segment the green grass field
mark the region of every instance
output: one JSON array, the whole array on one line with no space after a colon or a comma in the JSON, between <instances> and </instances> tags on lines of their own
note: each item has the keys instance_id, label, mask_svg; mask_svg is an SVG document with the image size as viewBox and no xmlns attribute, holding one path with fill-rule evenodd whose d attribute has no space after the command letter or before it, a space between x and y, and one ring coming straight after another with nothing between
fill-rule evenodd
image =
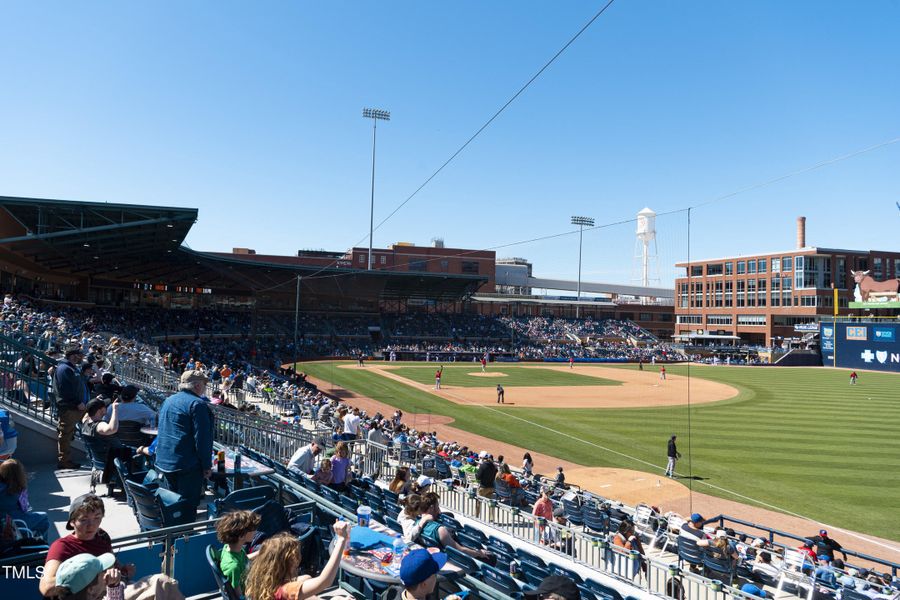
<instances>
[{"instance_id":1,"label":"green grass field","mask_svg":"<svg viewBox=\"0 0 900 600\"><path fill-rule=\"evenodd\" d=\"M781 509L823 522L900 541L900 524L896 510L900 487L900 376L863 372L857 386L848 386L848 371L827 369L759 368L690 366L690 375L728 383L740 391L736 398L716 403L664 408L616 409L538 409L458 405L363 369L338 369L333 362L303 363L301 369L319 378L411 412L439 414L452 417L457 428L588 466L609 466L662 473L666 440L673 432L679 436L679 447L685 457L679 464L679 471L704 479L693 482L696 491L753 504L729 491L758 500L764 507ZM668 367L671 374L687 374L687 365ZM496 385L496 379L476 378L488 385ZM641 460L660 466L656 471Z\"/></svg>"},{"instance_id":2,"label":"green grass field","mask_svg":"<svg viewBox=\"0 0 900 600\"><path fill-rule=\"evenodd\" d=\"M505 377L486 377L469 375L469 373L480 373L480 364L468 364L444 365L442 376L442 385L469 387L495 387L498 383L506 387L533 386L578 386L621 385L620 382L602 378L583 375L573 372L536 368L526 368L515 366L498 366L492 365L487 368L489 373L502 373ZM390 370L394 374L422 384L434 385L436 366L405 366Z\"/></svg>"}]
</instances>

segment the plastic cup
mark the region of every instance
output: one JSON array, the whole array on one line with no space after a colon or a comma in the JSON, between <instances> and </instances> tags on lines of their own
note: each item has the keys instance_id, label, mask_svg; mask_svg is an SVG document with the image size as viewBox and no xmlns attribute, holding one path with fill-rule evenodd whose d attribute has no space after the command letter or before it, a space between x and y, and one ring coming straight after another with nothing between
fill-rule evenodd
<instances>
[{"instance_id":1,"label":"plastic cup","mask_svg":"<svg viewBox=\"0 0 900 600\"><path fill-rule=\"evenodd\" d=\"M372 511L370 507L362 505L357 508L358 525L362 527L369 527L371 516Z\"/></svg>"}]
</instances>

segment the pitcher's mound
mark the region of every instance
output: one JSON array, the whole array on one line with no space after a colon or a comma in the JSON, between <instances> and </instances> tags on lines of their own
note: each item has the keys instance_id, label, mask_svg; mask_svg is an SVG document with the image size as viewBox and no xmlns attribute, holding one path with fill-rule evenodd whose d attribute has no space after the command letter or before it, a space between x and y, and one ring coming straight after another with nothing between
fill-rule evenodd
<instances>
[{"instance_id":1,"label":"pitcher's mound","mask_svg":"<svg viewBox=\"0 0 900 600\"><path fill-rule=\"evenodd\" d=\"M481 377L507 377L507 374L498 372L470 372L466 374L470 376Z\"/></svg>"}]
</instances>

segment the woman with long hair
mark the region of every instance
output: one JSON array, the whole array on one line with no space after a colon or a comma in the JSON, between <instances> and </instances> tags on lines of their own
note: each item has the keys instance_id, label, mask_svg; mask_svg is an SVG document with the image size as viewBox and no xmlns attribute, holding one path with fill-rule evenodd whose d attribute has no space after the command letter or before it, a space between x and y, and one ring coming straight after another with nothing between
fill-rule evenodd
<instances>
[{"instance_id":1,"label":"woman with long hair","mask_svg":"<svg viewBox=\"0 0 900 600\"><path fill-rule=\"evenodd\" d=\"M533 473L533 466L534 464L531 456L529 452L524 452L522 468L525 477L531 478Z\"/></svg>"},{"instance_id":2,"label":"woman with long hair","mask_svg":"<svg viewBox=\"0 0 900 600\"><path fill-rule=\"evenodd\" d=\"M404 494L409 494L411 483L409 480L409 470L404 467L400 467L396 470L394 479L391 482L389 486L389 490L399 495Z\"/></svg>"},{"instance_id":3,"label":"woman with long hair","mask_svg":"<svg viewBox=\"0 0 900 600\"><path fill-rule=\"evenodd\" d=\"M245 592L247 597L256 600L304 600L321 592L332 584L337 574L340 564L341 556L349 539L350 524L339 520L333 527L337 540L333 547L326 565L317 577L297 576L301 562L300 543L296 537L288 533L282 533L270 538L263 543L256 558L252 562L246 579Z\"/></svg>"}]
</instances>

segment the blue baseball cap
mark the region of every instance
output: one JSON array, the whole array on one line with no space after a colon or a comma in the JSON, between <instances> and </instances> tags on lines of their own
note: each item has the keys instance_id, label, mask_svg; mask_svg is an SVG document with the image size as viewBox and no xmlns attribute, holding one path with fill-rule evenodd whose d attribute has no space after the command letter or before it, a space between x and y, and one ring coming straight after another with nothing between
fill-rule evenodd
<instances>
[{"instance_id":1,"label":"blue baseball cap","mask_svg":"<svg viewBox=\"0 0 900 600\"><path fill-rule=\"evenodd\" d=\"M741 592L746 594L751 595L757 596L761 598L767 598L766 592L761 589L757 586L749 583L742 585Z\"/></svg>"},{"instance_id":2,"label":"blue baseball cap","mask_svg":"<svg viewBox=\"0 0 900 600\"><path fill-rule=\"evenodd\" d=\"M447 561L447 555L439 552L433 554L425 549L418 549L410 552L402 559L399 576L405 587L411 587L419 584L423 582L433 575L437 574Z\"/></svg>"},{"instance_id":3,"label":"blue baseball cap","mask_svg":"<svg viewBox=\"0 0 900 600\"><path fill-rule=\"evenodd\" d=\"M690 518L691 522L701 522L703 521L703 517L698 513L693 513Z\"/></svg>"},{"instance_id":4,"label":"blue baseball cap","mask_svg":"<svg viewBox=\"0 0 900 600\"><path fill-rule=\"evenodd\" d=\"M65 587L73 594L77 594L93 583L100 574L114 565L116 561L115 556L111 553L106 553L99 556L95 556L88 553L83 553L74 556L64 561L60 564L56 573L56 581L57 585Z\"/></svg>"}]
</instances>

